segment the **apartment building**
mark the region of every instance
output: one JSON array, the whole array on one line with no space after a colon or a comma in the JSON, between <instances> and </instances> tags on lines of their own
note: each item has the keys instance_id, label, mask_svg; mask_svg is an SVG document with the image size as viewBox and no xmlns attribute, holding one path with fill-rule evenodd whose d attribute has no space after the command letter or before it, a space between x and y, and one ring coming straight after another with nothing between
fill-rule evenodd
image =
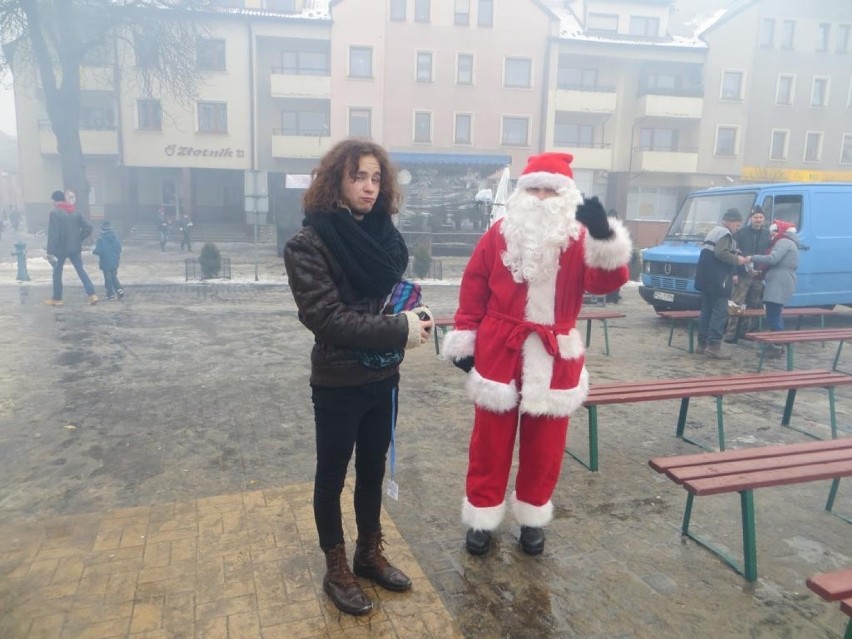
<instances>
[{"instance_id":1,"label":"apartment building","mask_svg":"<svg viewBox=\"0 0 852 639\"><path fill-rule=\"evenodd\" d=\"M152 223L160 206L171 216L186 212L202 223L244 224L243 188L245 171L267 171L272 220L293 230L300 224L299 191L320 156L336 141L348 136L369 136L388 148L402 173L408 205L415 210L431 192L473 193L509 163L516 178L530 155L549 149L573 153L575 180L585 193L596 194L630 224L640 246L654 243L689 190L745 180L852 180L852 84L849 46L852 4L821 0L715 0L722 10L674 24L671 0L216 0L207 15L209 27L196 46L197 64L204 77L196 103L181 107L164 95L142 95L119 71L107 53L91 56L84 71L82 135L95 217L104 215L131 225ZM33 77L15 76L20 152L27 213L46 212L48 194L61 182L56 146Z\"/></svg>"}]
</instances>

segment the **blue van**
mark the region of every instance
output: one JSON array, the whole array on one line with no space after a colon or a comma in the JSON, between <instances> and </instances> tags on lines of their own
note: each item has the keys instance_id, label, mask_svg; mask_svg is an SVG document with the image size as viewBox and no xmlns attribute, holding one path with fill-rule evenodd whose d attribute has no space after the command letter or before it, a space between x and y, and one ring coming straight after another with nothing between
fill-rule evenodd
<instances>
[{"instance_id":1,"label":"blue van","mask_svg":"<svg viewBox=\"0 0 852 639\"><path fill-rule=\"evenodd\" d=\"M710 230L719 223L724 212L731 208L739 209L746 221L754 205L759 203L767 218L767 224L776 219L791 221L798 230L800 250L796 292L788 305L793 307L814 306L852 305L852 183L769 183L713 188L692 193L687 197L673 221L662 244L643 251L642 298L657 310L692 310L700 308L701 294L694 289L694 278L703 239Z\"/></svg>"}]
</instances>

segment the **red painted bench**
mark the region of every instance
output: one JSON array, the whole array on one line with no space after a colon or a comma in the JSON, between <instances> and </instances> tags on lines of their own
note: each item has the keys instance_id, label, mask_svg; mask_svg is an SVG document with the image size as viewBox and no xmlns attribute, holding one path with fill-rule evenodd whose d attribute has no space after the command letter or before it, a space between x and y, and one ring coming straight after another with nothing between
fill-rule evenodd
<instances>
[{"instance_id":1,"label":"red painted bench","mask_svg":"<svg viewBox=\"0 0 852 639\"><path fill-rule=\"evenodd\" d=\"M577 318L578 322L584 320L586 321L586 328L585 345L587 349L590 345L592 325L592 321L597 320L602 322L604 330L605 344L605 354L610 355L608 331L608 320L613 319L626 317L625 313L615 311L599 310L581 310ZM433 330L436 354L440 355L439 328L442 335L445 334L448 329L452 328L454 321L453 317L435 317Z\"/></svg>"},{"instance_id":2,"label":"red painted bench","mask_svg":"<svg viewBox=\"0 0 852 639\"><path fill-rule=\"evenodd\" d=\"M676 322L680 320L688 320L688 352L693 354L694 350L695 329L700 315L700 311L694 310L683 310L679 311L660 311L656 314L663 319L671 320L671 326L668 341L668 346L672 346L673 335ZM807 317L820 317L822 329L824 328L825 316L836 314L836 311L817 307L803 307L799 308L782 308L782 317L798 317L796 330L800 329L802 318ZM765 315L765 309L744 309L738 317L737 335L739 331L739 324L742 318L758 318L760 322Z\"/></svg>"},{"instance_id":3,"label":"red painted bench","mask_svg":"<svg viewBox=\"0 0 852 639\"><path fill-rule=\"evenodd\" d=\"M788 485L828 479L832 481L825 510L852 524L852 520L832 512L841 478L852 476L852 437L833 440L747 449L651 459L648 464L656 471L662 473L687 490L687 501L681 528L681 533L714 553L750 582L757 581L756 535L753 491L758 488ZM742 566L708 541L690 532L689 527L694 498L700 496L728 494L736 491L740 495L743 545L743 562Z\"/></svg>"},{"instance_id":4,"label":"red painted bench","mask_svg":"<svg viewBox=\"0 0 852 639\"><path fill-rule=\"evenodd\" d=\"M787 331L747 333L746 337L760 343L761 347L758 368L758 372L762 369L765 353L766 344L770 343L779 345L783 344L787 345L787 370L793 370L794 364L794 345L799 343L837 341L839 342L833 363L832 370L836 370L845 340L852 340L852 328L830 328L796 331Z\"/></svg>"},{"instance_id":5,"label":"red painted bench","mask_svg":"<svg viewBox=\"0 0 852 639\"><path fill-rule=\"evenodd\" d=\"M800 430L789 425L797 389L821 387L828 389L831 435L834 440L837 436L834 387L852 385L852 376L833 371L810 370L806 371L783 371L772 373L751 373L721 376L651 380L635 382L617 382L592 385L584 406L588 409L589 464L566 448L566 452L593 471L598 470L598 429L597 408L601 405L677 399L682 400L676 430L676 436L710 451L706 445L688 438L684 434L690 398L711 396L716 398L717 428L719 450L725 450L725 441L723 415L723 399L725 395L757 392L787 390L787 397L781 422L784 427ZM799 431L812 437L817 437L804 431Z\"/></svg>"},{"instance_id":6,"label":"red painted bench","mask_svg":"<svg viewBox=\"0 0 852 639\"><path fill-rule=\"evenodd\" d=\"M845 634L843 639L852 639L852 569L818 574L808 578L806 582L808 587L826 601L840 601L842 611L850 617Z\"/></svg>"}]
</instances>

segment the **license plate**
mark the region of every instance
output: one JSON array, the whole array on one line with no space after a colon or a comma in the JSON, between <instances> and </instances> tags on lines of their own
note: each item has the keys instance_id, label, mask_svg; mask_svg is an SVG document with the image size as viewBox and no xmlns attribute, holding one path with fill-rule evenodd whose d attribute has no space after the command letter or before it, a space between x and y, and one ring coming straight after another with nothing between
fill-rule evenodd
<instances>
[{"instance_id":1,"label":"license plate","mask_svg":"<svg viewBox=\"0 0 852 639\"><path fill-rule=\"evenodd\" d=\"M653 299L655 299L667 302L674 302L674 294L657 291L653 292Z\"/></svg>"}]
</instances>

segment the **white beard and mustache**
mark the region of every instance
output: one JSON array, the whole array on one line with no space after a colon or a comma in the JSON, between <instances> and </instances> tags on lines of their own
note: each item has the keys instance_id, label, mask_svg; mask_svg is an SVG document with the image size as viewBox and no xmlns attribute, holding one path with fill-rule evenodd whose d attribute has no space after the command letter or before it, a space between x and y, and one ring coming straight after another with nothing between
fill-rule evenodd
<instances>
[{"instance_id":1,"label":"white beard and mustache","mask_svg":"<svg viewBox=\"0 0 852 639\"><path fill-rule=\"evenodd\" d=\"M566 187L559 190L556 196L541 200L521 189L514 192L508 199L501 230L507 244L507 249L501 256L503 263L511 272L514 280L519 283L526 282L533 283L549 276L558 268L559 256L568 246L571 240L576 240L579 236L581 224L574 217L577 207L584 200L578 190Z\"/></svg>"}]
</instances>

